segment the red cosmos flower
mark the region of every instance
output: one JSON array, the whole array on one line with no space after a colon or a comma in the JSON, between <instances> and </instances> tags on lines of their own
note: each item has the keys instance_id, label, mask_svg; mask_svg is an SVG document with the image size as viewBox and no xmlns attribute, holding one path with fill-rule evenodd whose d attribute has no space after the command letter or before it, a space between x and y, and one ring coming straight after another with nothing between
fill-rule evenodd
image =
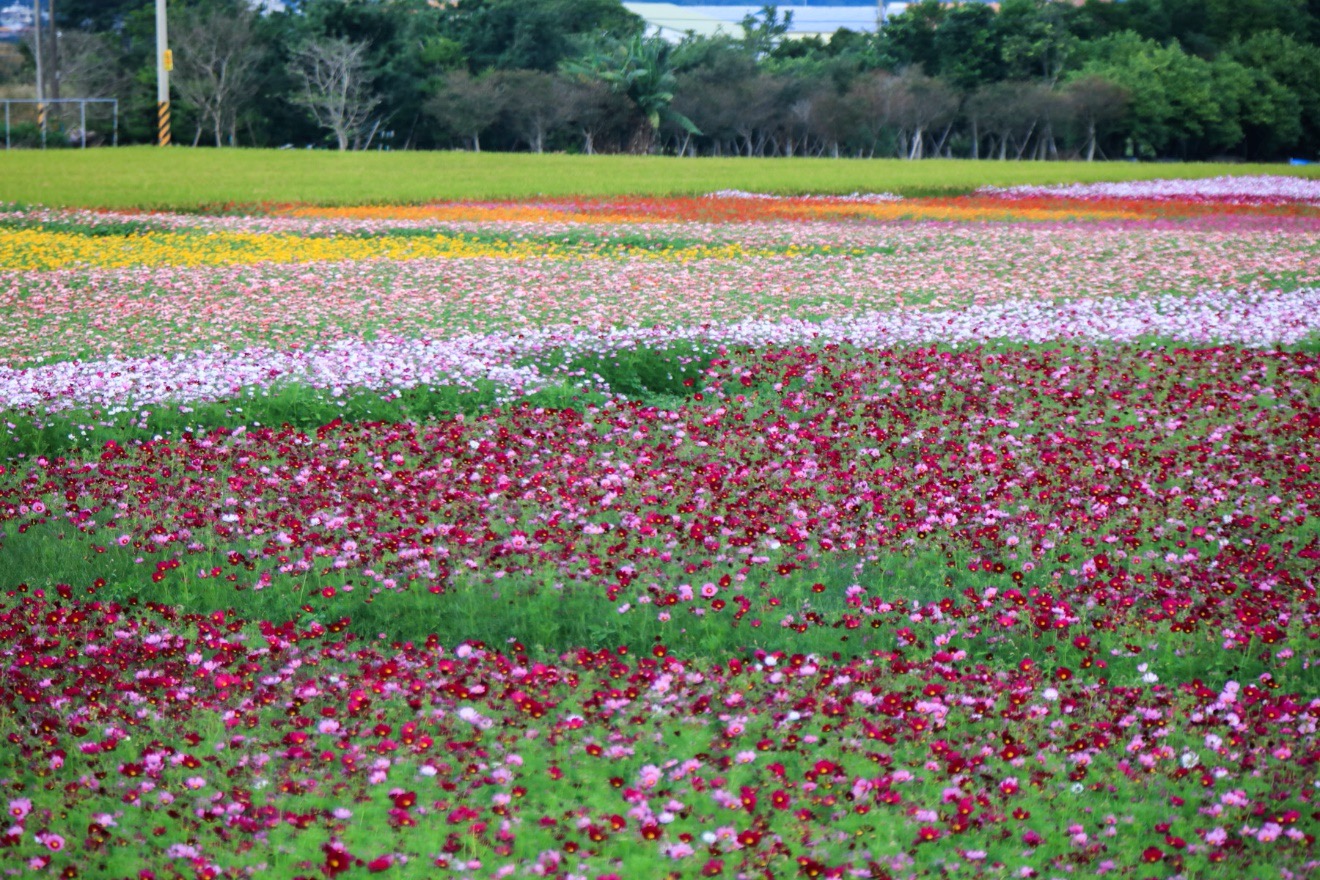
<instances>
[{"instance_id":1,"label":"red cosmos flower","mask_svg":"<svg viewBox=\"0 0 1320 880\"><path fill-rule=\"evenodd\" d=\"M791 804L791 800L789 795L784 789L777 789L771 793L771 804L775 809L784 810L789 808Z\"/></svg>"},{"instance_id":2,"label":"red cosmos flower","mask_svg":"<svg viewBox=\"0 0 1320 880\"><path fill-rule=\"evenodd\" d=\"M719 859L711 859L701 868L701 876L718 876L723 872L724 864L723 860Z\"/></svg>"},{"instance_id":3,"label":"red cosmos flower","mask_svg":"<svg viewBox=\"0 0 1320 880\"><path fill-rule=\"evenodd\" d=\"M937 827L926 825L920 828L917 834L917 843L925 843L937 840L941 837L941 832Z\"/></svg>"},{"instance_id":4,"label":"red cosmos flower","mask_svg":"<svg viewBox=\"0 0 1320 880\"><path fill-rule=\"evenodd\" d=\"M326 862L321 866L321 870L327 878L333 878L351 868L355 860L351 854L336 844L327 843L321 847L326 856Z\"/></svg>"},{"instance_id":5,"label":"red cosmos flower","mask_svg":"<svg viewBox=\"0 0 1320 880\"><path fill-rule=\"evenodd\" d=\"M392 867L393 863L393 857L386 855L377 858L367 863L367 868L370 873L380 873L385 871Z\"/></svg>"},{"instance_id":6,"label":"red cosmos flower","mask_svg":"<svg viewBox=\"0 0 1320 880\"><path fill-rule=\"evenodd\" d=\"M824 875L826 869L825 865L810 858L805 856L798 857L799 870L802 875L812 879Z\"/></svg>"},{"instance_id":7,"label":"red cosmos flower","mask_svg":"<svg viewBox=\"0 0 1320 880\"><path fill-rule=\"evenodd\" d=\"M416 819L405 809L394 808L388 811L389 822L392 827L409 827L418 825Z\"/></svg>"},{"instance_id":8,"label":"red cosmos flower","mask_svg":"<svg viewBox=\"0 0 1320 880\"><path fill-rule=\"evenodd\" d=\"M1151 846L1142 851L1142 859L1144 862L1153 863L1159 862L1164 856L1164 852L1157 847Z\"/></svg>"}]
</instances>

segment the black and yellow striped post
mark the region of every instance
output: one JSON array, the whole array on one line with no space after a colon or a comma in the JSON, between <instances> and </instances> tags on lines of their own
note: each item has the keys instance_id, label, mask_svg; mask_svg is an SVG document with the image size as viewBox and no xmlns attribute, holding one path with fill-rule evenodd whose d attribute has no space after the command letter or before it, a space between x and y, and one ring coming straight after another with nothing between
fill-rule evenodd
<instances>
[{"instance_id":1,"label":"black and yellow striped post","mask_svg":"<svg viewBox=\"0 0 1320 880\"><path fill-rule=\"evenodd\" d=\"M168 146L171 142L170 101L158 102L157 139L159 146Z\"/></svg>"},{"instance_id":2,"label":"black and yellow striped post","mask_svg":"<svg viewBox=\"0 0 1320 880\"><path fill-rule=\"evenodd\" d=\"M167 146L171 143L170 120L169 74L173 66L172 52L168 48L166 12L165 0L156 0L156 19L157 31L156 35L158 87L157 92L157 142L159 146Z\"/></svg>"}]
</instances>

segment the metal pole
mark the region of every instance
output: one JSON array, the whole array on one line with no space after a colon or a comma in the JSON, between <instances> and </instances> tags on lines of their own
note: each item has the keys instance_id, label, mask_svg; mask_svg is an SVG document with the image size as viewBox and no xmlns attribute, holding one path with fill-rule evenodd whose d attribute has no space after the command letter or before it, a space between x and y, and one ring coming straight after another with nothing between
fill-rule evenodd
<instances>
[{"instance_id":1,"label":"metal pole","mask_svg":"<svg viewBox=\"0 0 1320 880\"><path fill-rule=\"evenodd\" d=\"M168 47L166 7L166 0L155 0L156 18L157 92L158 124L158 146L168 146L171 140L170 123L169 73L172 66L172 61Z\"/></svg>"},{"instance_id":2,"label":"metal pole","mask_svg":"<svg viewBox=\"0 0 1320 880\"><path fill-rule=\"evenodd\" d=\"M56 16L56 0L45 0L50 18L49 39L50 43L48 61L50 85L49 93L51 98L57 101L60 99L60 72L58 34L58 28L55 20Z\"/></svg>"},{"instance_id":3,"label":"metal pole","mask_svg":"<svg viewBox=\"0 0 1320 880\"><path fill-rule=\"evenodd\" d=\"M81 145L82 149L86 149L87 143L86 116L86 101L80 101L80 131Z\"/></svg>"},{"instance_id":4,"label":"metal pole","mask_svg":"<svg viewBox=\"0 0 1320 880\"><path fill-rule=\"evenodd\" d=\"M119 112L118 101L116 98L113 103L113 137L112 146L118 147L118 120Z\"/></svg>"},{"instance_id":5,"label":"metal pole","mask_svg":"<svg viewBox=\"0 0 1320 880\"><path fill-rule=\"evenodd\" d=\"M34 22L37 112L42 148L46 148L46 120L45 93L45 83L43 59L43 48L44 38L42 29L40 0L33 0L33 4L35 16Z\"/></svg>"},{"instance_id":6,"label":"metal pole","mask_svg":"<svg viewBox=\"0 0 1320 880\"><path fill-rule=\"evenodd\" d=\"M879 9L878 14L878 20L880 28L883 29L887 24L887 4L886 0L878 0L878 5Z\"/></svg>"},{"instance_id":7,"label":"metal pole","mask_svg":"<svg viewBox=\"0 0 1320 880\"><path fill-rule=\"evenodd\" d=\"M10 105L7 100L5 103L5 147L7 151L11 148L10 137Z\"/></svg>"}]
</instances>

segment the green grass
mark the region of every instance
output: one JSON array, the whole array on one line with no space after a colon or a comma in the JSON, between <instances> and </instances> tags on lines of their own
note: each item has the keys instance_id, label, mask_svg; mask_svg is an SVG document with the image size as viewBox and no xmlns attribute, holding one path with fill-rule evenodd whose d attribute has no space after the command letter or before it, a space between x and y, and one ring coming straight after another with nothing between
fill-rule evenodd
<instances>
[{"instance_id":1,"label":"green grass","mask_svg":"<svg viewBox=\"0 0 1320 880\"><path fill-rule=\"evenodd\" d=\"M83 151L0 151L0 201L59 206L198 209L234 205L299 202L329 205L420 202L448 199L510 199L540 196L682 195L732 189L788 194L874 192L888 191L911 196L964 193L983 185L1041 184L1267 173L1320 177L1320 167L1275 165L1002 162L959 160L746 159L415 152L393 153L123 147Z\"/></svg>"}]
</instances>

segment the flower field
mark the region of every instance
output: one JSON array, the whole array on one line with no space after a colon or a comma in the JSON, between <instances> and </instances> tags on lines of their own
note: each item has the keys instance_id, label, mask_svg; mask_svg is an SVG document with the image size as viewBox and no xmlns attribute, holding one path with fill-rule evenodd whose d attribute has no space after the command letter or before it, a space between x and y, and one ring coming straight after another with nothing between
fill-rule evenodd
<instances>
[{"instance_id":1,"label":"flower field","mask_svg":"<svg viewBox=\"0 0 1320 880\"><path fill-rule=\"evenodd\" d=\"M329 208L278 206L239 216L0 208L0 809L0 876L127 878L353 877L746 878L1305 878L1320 870L1320 182L1274 177L992 190L961 198L707 196Z\"/></svg>"}]
</instances>

